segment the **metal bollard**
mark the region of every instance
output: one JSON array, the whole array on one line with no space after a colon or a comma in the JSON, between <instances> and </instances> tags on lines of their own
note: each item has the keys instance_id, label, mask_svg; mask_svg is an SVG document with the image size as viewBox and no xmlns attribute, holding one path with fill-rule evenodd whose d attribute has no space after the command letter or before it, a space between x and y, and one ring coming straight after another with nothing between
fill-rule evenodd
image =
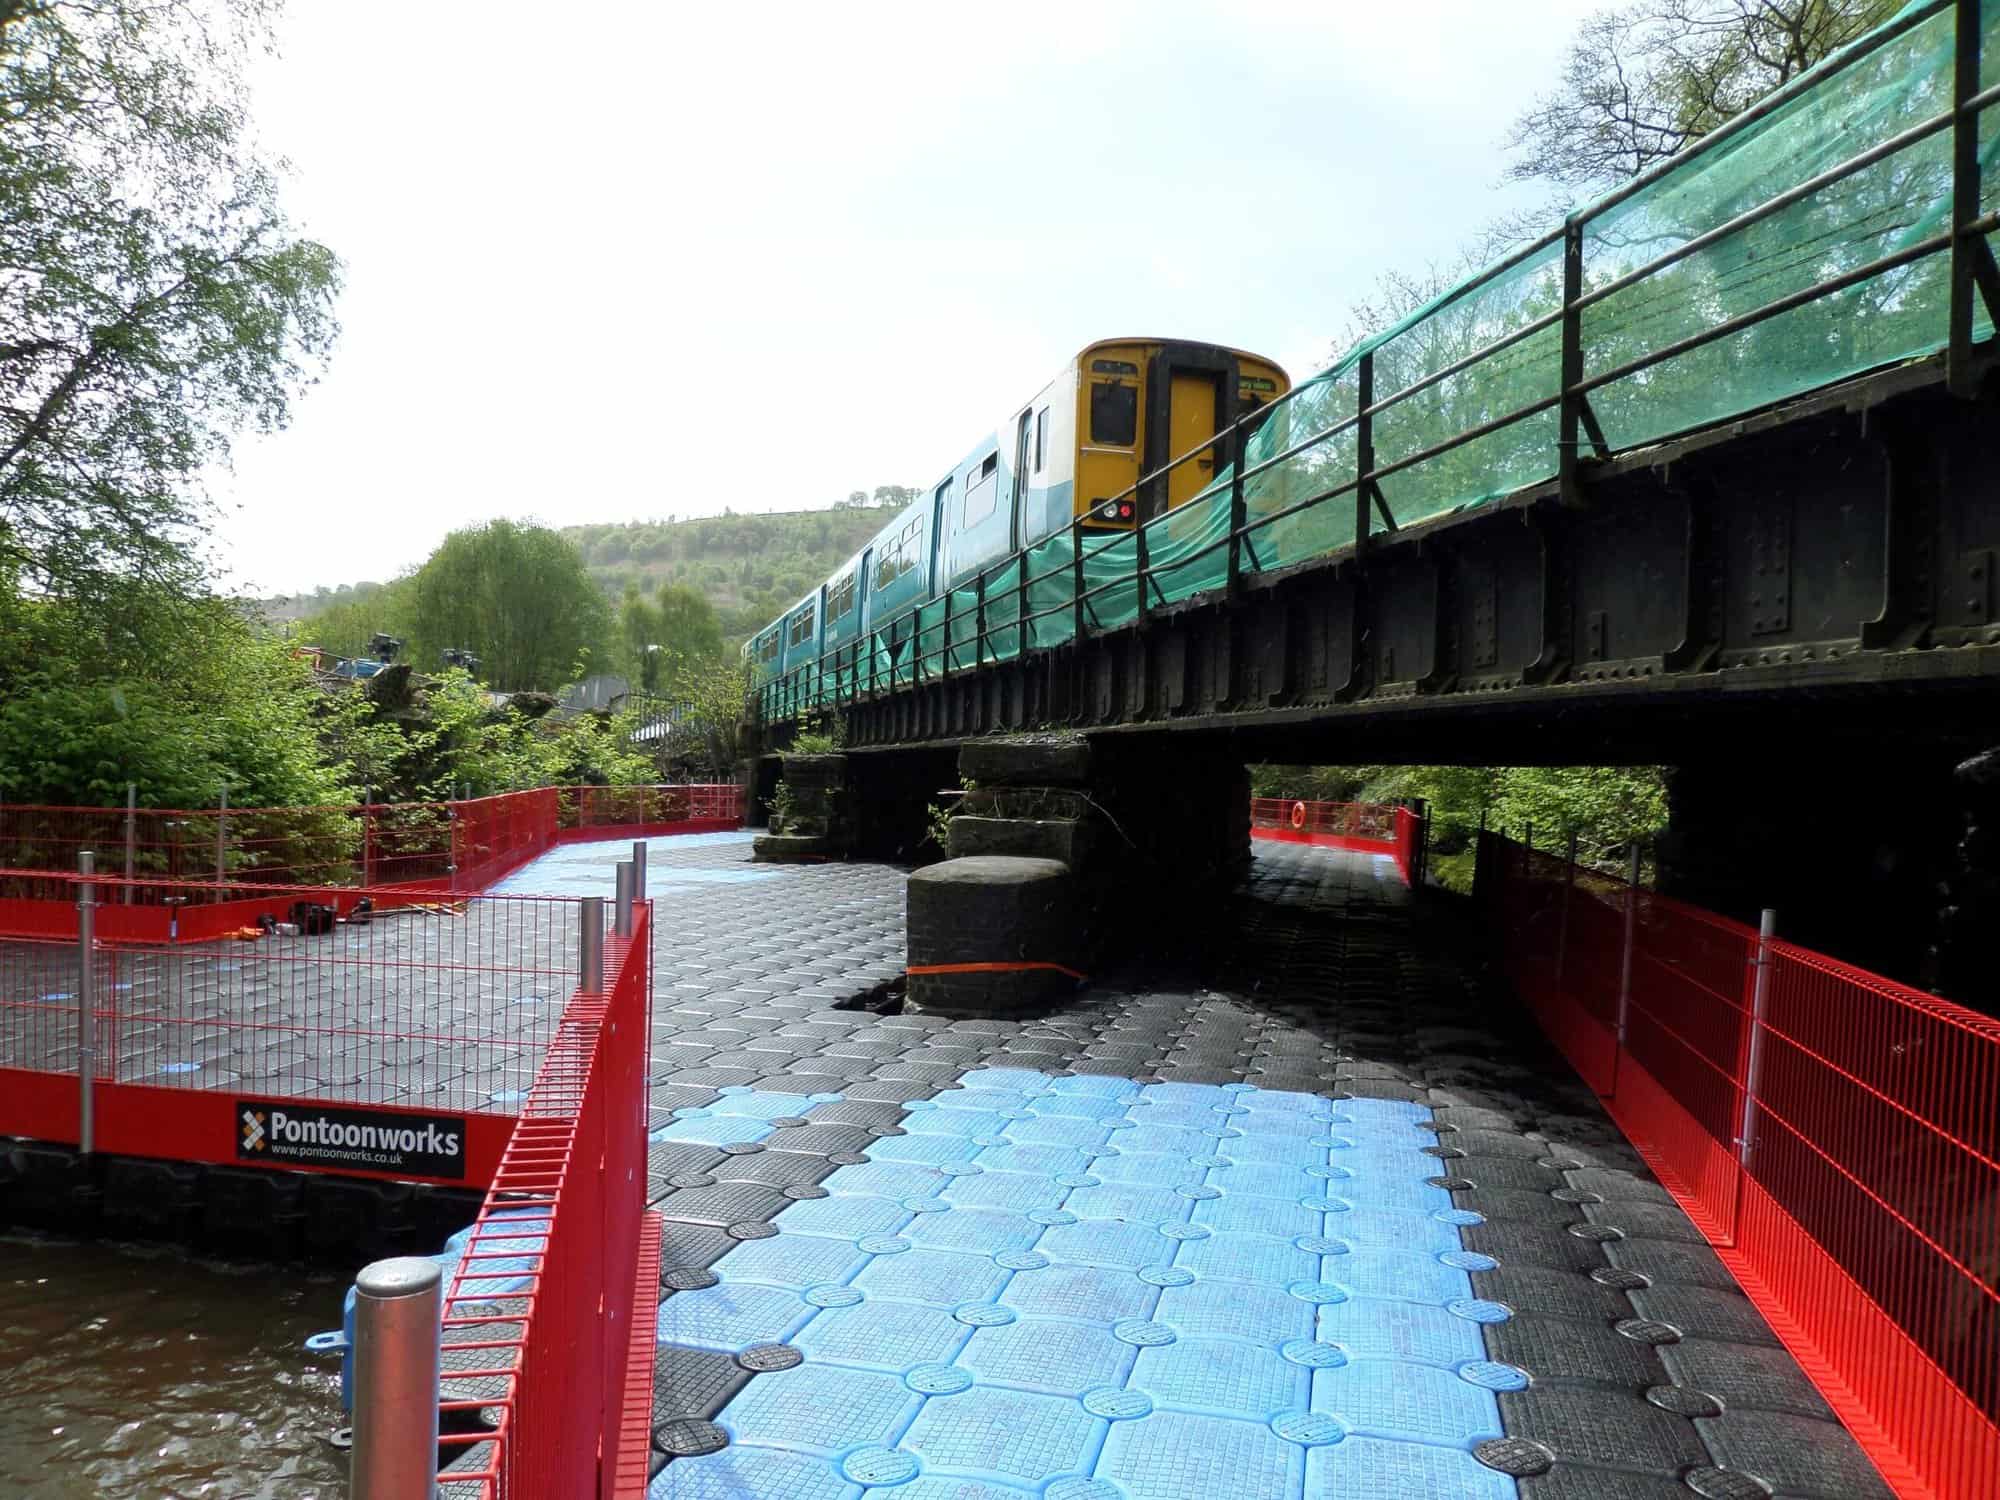
<instances>
[{"instance_id":1,"label":"metal bollard","mask_svg":"<svg viewBox=\"0 0 2000 1500\"><path fill-rule=\"evenodd\" d=\"M353 1423L349 1500L428 1500L436 1490L442 1277L440 1265L426 1257L398 1257L375 1262L362 1271L355 1282L353 1376Z\"/></svg>"},{"instance_id":2,"label":"metal bollard","mask_svg":"<svg viewBox=\"0 0 2000 1500\"><path fill-rule=\"evenodd\" d=\"M584 897L580 903L580 960L579 989L594 994L602 992L604 975L602 897Z\"/></svg>"},{"instance_id":3,"label":"metal bollard","mask_svg":"<svg viewBox=\"0 0 2000 1500\"><path fill-rule=\"evenodd\" d=\"M647 898L648 882L647 878L648 862L648 844L643 840L634 840L632 847L631 863L634 869L634 902L644 902Z\"/></svg>"},{"instance_id":4,"label":"metal bollard","mask_svg":"<svg viewBox=\"0 0 2000 1500\"><path fill-rule=\"evenodd\" d=\"M80 851L77 865L84 879L80 885L77 904L78 922L78 981L76 989L78 1038L79 1118L79 1151L85 1154L93 1153L95 1128L94 1089L97 1050L94 1007L94 937L95 885L89 878L94 872L94 851Z\"/></svg>"},{"instance_id":5,"label":"metal bollard","mask_svg":"<svg viewBox=\"0 0 2000 1500\"><path fill-rule=\"evenodd\" d=\"M633 887L634 869L630 861L618 863L615 868L614 931L619 938L629 938L632 932L633 912Z\"/></svg>"}]
</instances>

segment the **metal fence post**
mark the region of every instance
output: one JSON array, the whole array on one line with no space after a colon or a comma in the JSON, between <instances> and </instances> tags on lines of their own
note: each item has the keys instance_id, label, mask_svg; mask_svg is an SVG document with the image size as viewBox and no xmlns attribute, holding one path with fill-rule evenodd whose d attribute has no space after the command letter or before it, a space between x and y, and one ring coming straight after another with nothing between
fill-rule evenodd
<instances>
[{"instance_id":1,"label":"metal fence post","mask_svg":"<svg viewBox=\"0 0 2000 1500\"><path fill-rule=\"evenodd\" d=\"M580 903L580 961L579 988L586 993L602 993L604 978L602 897L584 897Z\"/></svg>"},{"instance_id":2,"label":"metal fence post","mask_svg":"<svg viewBox=\"0 0 2000 1500\"><path fill-rule=\"evenodd\" d=\"M1229 507L1229 536L1226 557L1226 571L1225 588L1226 596L1233 599L1240 594L1242 585L1242 551L1248 540L1244 533L1247 522L1247 504L1243 466L1240 459L1235 465L1231 483Z\"/></svg>"},{"instance_id":3,"label":"metal fence post","mask_svg":"<svg viewBox=\"0 0 2000 1500\"><path fill-rule=\"evenodd\" d=\"M1737 1139L1739 1167L1743 1173L1748 1174L1756 1142L1755 1124L1757 1090L1760 1081L1763 1050L1763 1030L1767 1007L1771 964L1771 945L1775 935L1775 910L1766 907L1761 914L1759 932L1753 966L1754 972L1742 1084L1742 1105Z\"/></svg>"},{"instance_id":4,"label":"metal fence post","mask_svg":"<svg viewBox=\"0 0 2000 1500\"><path fill-rule=\"evenodd\" d=\"M95 1150L94 1082L97 1056L94 1007L95 885L89 878L94 872L94 852L86 850L78 854L78 871L84 878L79 887L77 906L78 924L78 982L76 988L78 1038L79 1118L79 1150L86 1155Z\"/></svg>"},{"instance_id":5,"label":"metal fence post","mask_svg":"<svg viewBox=\"0 0 2000 1500\"><path fill-rule=\"evenodd\" d=\"M373 845L372 785L365 785L362 806L362 883L364 887L372 885Z\"/></svg>"},{"instance_id":6,"label":"metal fence post","mask_svg":"<svg viewBox=\"0 0 2000 1500\"><path fill-rule=\"evenodd\" d=\"M1640 846L1636 838L1629 846L1619 985L1615 1017L1615 1043L1612 1056L1611 1075L1604 1097L1615 1097L1622 1057L1626 1051L1629 1032L1629 1018L1641 860Z\"/></svg>"},{"instance_id":7,"label":"metal fence post","mask_svg":"<svg viewBox=\"0 0 2000 1500\"><path fill-rule=\"evenodd\" d=\"M426 1257L399 1257L375 1262L362 1270L355 1283L355 1343L353 1361L353 1429L349 1490L350 1500L426 1500L435 1493L437 1460L442 1282L441 1266Z\"/></svg>"},{"instance_id":8,"label":"metal fence post","mask_svg":"<svg viewBox=\"0 0 2000 1500\"><path fill-rule=\"evenodd\" d=\"M1559 926L1555 973L1555 982L1559 989L1565 981L1567 940L1575 879L1578 835L1572 831L1567 839L1567 856L1564 872L1563 898Z\"/></svg>"},{"instance_id":9,"label":"metal fence post","mask_svg":"<svg viewBox=\"0 0 2000 1500\"><path fill-rule=\"evenodd\" d=\"M634 866L628 861L620 861L615 867L614 932L619 938L629 938L632 930L633 890Z\"/></svg>"},{"instance_id":10,"label":"metal fence post","mask_svg":"<svg viewBox=\"0 0 2000 1500\"><path fill-rule=\"evenodd\" d=\"M1577 473L1581 396L1572 389L1583 380L1583 354L1581 344L1581 309L1576 305L1582 294L1583 266L1582 222L1573 217L1565 222L1563 238L1564 251L1562 309L1560 328L1558 395L1558 458L1559 492L1564 503L1575 504L1579 495Z\"/></svg>"},{"instance_id":11,"label":"metal fence post","mask_svg":"<svg viewBox=\"0 0 2000 1500\"><path fill-rule=\"evenodd\" d=\"M1072 563L1072 638L1079 651L1084 638L1085 578L1083 549L1085 534L1081 526L1081 517L1077 517L1071 524Z\"/></svg>"},{"instance_id":12,"label":"metal fence post","mask_svg":"<svg viewBox=\"0 0 2000 1500\"><path fill-rule=\"evenodd\" d=\"M975 668L983 667L986 659L986 572L983 570L976 575L976 588L975 647L974 664Z\"/></svg>"},{"instance_id":13,"label":"metal fence post","mask_svg":"<svg viewBox=\"0 0 2000 1500\"><path fill-rule=\"evenodd\" d=\"M1031 645L1029 618L1029 582L1028 549L1024 546L1017 555L1017 573L1015 586L1017 597L1017 623L1020 633L1017 656L1026 657Z\"/></svg>"},{"instance_id":14,"label":"metal fence post","mask_svg":"<svg viewBox=\"0 0 2000 1500\"><path fill-rule=\"evenodd\" d=\"M1967 110L1968 102L1980 92L1982 11L1981 0L1955 0L1952 238L1948 253L1949 283L1946 366L1948 388L1955 397L1968 398L1978 393L1978 371L1972 355L1977 297L1983 292L1992 303L1994 274L1992 257L1984 236L1974 236L1968 228L1979 216L1982 197L1979 112Z\"/></svg>"},{"instance_id":15,"label":"metal fence post","mask_svg":"<svg viewBox=\"0 0 2000 1500\"><path fill-rule=\"evenodd\" d=\"M1371 408L1374 404L1373 350L1361 354L1357 367L1356 471L1354 547L1357 558L1365 550L1370 533L1371 475L1375 465Z\"/></svg>"},{"instance_id":16,"label":"metal fence post","mask_svg":"<svg viewBox=\"0 0 2000 1500\"><path fill-rule=\"evenodd\" d=\"M131 883L135 875L136 833L136 783L128 782L124 834L125 839L124 876L127 883L124 889L122 898L123 904L130 905L133 899L133 888Z\"/></svg>"},{"instance_id":17,"label":"metal fence post","mask_svg":"<svg viewBox=\"0 0 2000 1500\"><path fill-rule=\"evenodd\" d=\"M632 845L631 862L634 871L633 882L633 898L635 902L642 902L647 899L648 845L644 839L634 841Z\"/></svg>"},{"instance_id":18,"label":"metal fence post","mask_svg":"<svg viewBox=\"0 0 2000 1500\"><path fill-rule=\"evenodd\" d=\"M215 860L215 875L216 885L215 902L220 903L224 898L223 885L225 880L228 812L228 786L226 782L221 787L219 797Z\"/></svg>"}]
</instances>

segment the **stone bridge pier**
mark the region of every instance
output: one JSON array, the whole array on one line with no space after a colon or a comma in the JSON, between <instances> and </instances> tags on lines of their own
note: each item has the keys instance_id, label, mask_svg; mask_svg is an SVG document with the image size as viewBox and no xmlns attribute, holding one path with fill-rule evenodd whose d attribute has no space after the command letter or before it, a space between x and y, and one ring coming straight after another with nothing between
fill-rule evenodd
<instances>
[{"instance_id":1,"label":"stone bridge pier","mask_svg":"<svg viewBox=\"0 0 2000 1500\"><path fill-rule=\"evenodd\" d=\"M1224 736L1047 733L971 739L952 745L775 759L758 774L759 801L788 816L791 826L759 841L760 858L867 858L924 866L910 883L910 999L914 1006L960 1013L1014 1014L1046 1004L1113 960L1187 953L1212 937L1224 897L1240 882L1249 864L1249 778L1243 755ZM778 779L800 783L780 798Z\"/></svg>"}]
</instances>

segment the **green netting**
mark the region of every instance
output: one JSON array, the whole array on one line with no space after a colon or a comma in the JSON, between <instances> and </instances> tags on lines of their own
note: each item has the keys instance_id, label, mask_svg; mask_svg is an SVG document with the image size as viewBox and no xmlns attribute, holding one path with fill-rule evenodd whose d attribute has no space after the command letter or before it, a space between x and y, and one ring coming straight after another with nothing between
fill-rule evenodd
<instances>
[{"instance_id":1,"label":"green netting","mask_svg":"<svg viewBox=\"0 0 2000 1500\"><path fill-rule=\"evenodd\" d=\"M1278 570L1354 547L1362 359L1370 361L1377 404L1430 379L1372 419L1379 488L1398 527L1481 504L1557 474L1564 248L1562 235L1448 291L1276 402L1245 446L1243 571ZM1574 214L1585 297L1952 109L1955 8L1944 0L1919 0L1808 76L1797 94L1762 118L1723 133L1641 185ZM1950 228L1952 135L1947 125L1586 305L1578 318L1585 380L1935 238ZM1873 368L1938 352L1948 341L1949 257L1933 252L1595 389L1588 403L1610 449L1623 449L1736 416ZM1080 586L1084 630L1116 629L1139 614L1141 541L1131 533L1062 533L968 584L873 633L851 663L805 670L764 689L767 710L786 717L833 696L910 684L1014 656L1074 639ZM1201 496L1144 526L1147 607L1159 607L1226 585L1234 473L1226 469ZM2000 106L1980 116L1981 210L2000 204ZM2000 0L1981 6L1981 89L2000 81ZM1429 451L1529 407L1527 414L1438 454ZM1995 331L1981 305L1973 337Z\"/></svg>"},{"instance_id":2,"label":"green netting","mask_svg":"<svg viewBox=\"0 0 2000 1500\"><path fill-rule=\"evenodd\" d=\"M1939 234L1950 227L1952 134L1941 129L1585 309L1582 327L1587 372L1609 369ZM1611 209L1584 220L1586 291L1617 277L1941 113L1952 104L1954 15L1948 6L1717 147ZM1823 297L1593 393L1592 404L1613 448L1642 443L1777 401L1871 368L1934 352L1944 341L1950 258L1938 253ZM1989 111L1981 118L1981 165L1990 173L2000 139L2000 114ZM1991 39L2000 5L1988 4L1986 32ZM1990 74L2000 45L1988 39L1985 59Z\"/></svg>"}]
</instances>

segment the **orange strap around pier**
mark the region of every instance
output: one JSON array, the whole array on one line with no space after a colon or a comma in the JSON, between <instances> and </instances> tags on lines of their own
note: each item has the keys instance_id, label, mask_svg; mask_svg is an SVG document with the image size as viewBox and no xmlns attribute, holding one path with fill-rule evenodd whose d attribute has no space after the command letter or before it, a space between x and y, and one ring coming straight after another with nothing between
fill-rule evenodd
<instances>
[{"instance_id":1,"label":"orange strap around pier","mask_svg":"<svg viewBox=\"0 0 2000 1500\"><path fill-rule=\"evenodd\" d=\"M1085 983L1088 979L1087 975L1063 965L1047 961L992 961L913 966L906 967L906 974L915 975L986 972L1005 972L1035 970L1053 970Z\"/></svg>"}]
</instances>

